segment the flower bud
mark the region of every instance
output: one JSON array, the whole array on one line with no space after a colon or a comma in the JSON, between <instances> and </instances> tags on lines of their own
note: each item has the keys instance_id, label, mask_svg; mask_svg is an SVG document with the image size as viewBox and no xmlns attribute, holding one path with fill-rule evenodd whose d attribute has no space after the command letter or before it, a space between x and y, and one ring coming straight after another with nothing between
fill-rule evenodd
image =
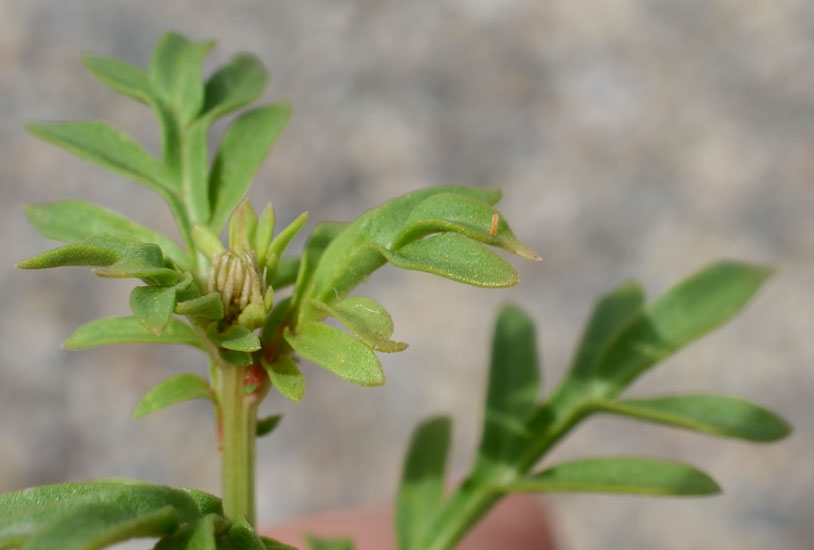
<instances>
[{"instance_id":1,"label":"flower bud","mask_svg":"<svg viewBox=\"0 0 814 550\"><path fill-rule=\"evenodd\" d=\"M230 250L225 251L215 258L207 280L207 292L219 292L223 302L225 317L231 320L237 319L242 312L251 304L258 306L264 311L265 278L258 271L253 257L250 252L243 251L239 253Z\"/></svg>"}]
</instances>

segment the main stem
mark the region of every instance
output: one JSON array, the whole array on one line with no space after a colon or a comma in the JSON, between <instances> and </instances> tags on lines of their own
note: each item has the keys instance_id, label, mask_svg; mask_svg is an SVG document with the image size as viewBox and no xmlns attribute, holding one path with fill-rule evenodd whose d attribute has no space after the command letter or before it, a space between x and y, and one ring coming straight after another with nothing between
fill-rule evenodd
<instances>
[{"instance_id":1,"label":"main stem","mask_svg":"<svg viewBox=\"0 0 814 550\"><path fill-rule=\"evenodd\" d=\"M220 408L222 493L224 513L229 518L245 517L251 524L255 525L255 496L254 492L255 470L255 447L258 400L255 395L245 395L245 376L248 368L222 364L220 380Z\"/></svg>"}]
</instances>

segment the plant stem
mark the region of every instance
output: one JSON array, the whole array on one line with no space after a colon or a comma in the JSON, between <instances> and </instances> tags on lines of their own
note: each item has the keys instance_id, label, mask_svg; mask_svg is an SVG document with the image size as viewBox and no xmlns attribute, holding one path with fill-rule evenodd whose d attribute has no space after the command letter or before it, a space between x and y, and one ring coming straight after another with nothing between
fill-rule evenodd
<instances>
[{"instance_id":1,"label":"plant stem","mask_svg":"<svg viewBox=\"0 0 814 550\"><path fill-rule=\"evenodd\" d=\"M245 517L250 523L255 524L255 500L254 489L255 467L255 444L258 401L255 396L244 396L246 367L239 367L232 365L222 365L220 380L220 418L222 433L221 445L222 487L223 506L225 515L230 518Z\"/></svg>"}]
</instances>

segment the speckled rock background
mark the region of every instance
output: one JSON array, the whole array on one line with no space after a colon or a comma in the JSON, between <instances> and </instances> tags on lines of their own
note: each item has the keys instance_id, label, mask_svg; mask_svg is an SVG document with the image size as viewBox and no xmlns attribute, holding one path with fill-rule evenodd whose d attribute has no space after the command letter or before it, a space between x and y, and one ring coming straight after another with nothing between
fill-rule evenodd
<instances>
[{"instance_id":1,"label":"speckled rock background","mask_svg":"<svg viewBox=\"0 0 814 550\"><path fill-rule=\"evenodd\" d=\"M494 313L501 302L515 300L532 312L539 325L548 390L561 375L595 296L627 277L638 276L653 295L714 258L733 257L777 265L778 275L736 321L676 356L635 385L631 394L708 389L743 395L779 410L797 427L793 436L779 445L758 446L617 420L594 419L557 449L551 460L591 453L639 453L672 457L701 465L723 484L725 495L706 499L659 500L604 496L552 496L547 499L563 549L808 549L814 539L814 443L812 411L814 336L814 4L805 0L619 0L271 1L267 0L136 2L105 0L2 0L0 9L0 298L0 491L55 481L117 475L218 490L209 405L193 402L133 423L130 410L145 389L172 373L206 369L194 350L134 346L69 353L58 345L77 325L97 317L127 313L128 281L96 280L83 269L22 273L12 263L50 245L23 220L21 204L82 196L174 234L169 212L151 193L24 134L23 121L86 118L111 119L157 150L156 126L147 110L99 85L80 67L79 52L91 51L145 65L152 45L165 29L220 40L208 68L242 50L257 52L274 76L265 98L291 100L296 114L258 177L251 196L258 204L273 199L283 223L307 208L314 219L349 219L396 194L433 184L466 184L504 188L503 210L519 235L546 258L542 264L519 263L523 283L513 290L483 291L388 267L372 277L362 290L390 307L408 351L384 358L389 385L373 390L351 387L311 367L307 397L296 406L272 398L263 409L287 414L276 435L259 443L260 517L269 523L312 510L388 500L394 489L406 441L416 421L433 413L455 414L454 465L462 472L476 440L488 342Z\"/></svg>"}]
</instances>

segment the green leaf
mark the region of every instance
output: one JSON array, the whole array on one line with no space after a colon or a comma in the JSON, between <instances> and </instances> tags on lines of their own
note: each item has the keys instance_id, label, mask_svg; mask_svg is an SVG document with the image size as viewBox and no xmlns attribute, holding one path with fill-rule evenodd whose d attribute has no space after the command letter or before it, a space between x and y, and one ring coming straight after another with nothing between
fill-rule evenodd
<instances>
[{"instance_id":1,"label":"green leaf","mask_svg":"<svg viewBox=\"0 0 814 550\"><path fill-rule=\"evenodd\" d=\"M349 297L329 305L312 299L314 306L340 321L349 331L366 345L376 350L386 352L397 352L406 349L407 344L390 340L394 328L392 318L382 305L370 298L362 297Z\"/></svg>"},{"instance_id":2,"label":"green leaf","mask_svg":"<svg viewBox=\"0 0 814 550\"><path fill-rule=\"evenodd\" d=\"M154 106L155 100L154 93L147 74L145 71L135 66L117 59L109 58L87 54L82 56L83 63L96 78L114 90L146 105Z\"/></svg>"},{"instance_id":3,"label":"green leaf","mask_svg":"<svg viewBox=\"0 0 814 550\"><path fill-rule=\"evenodd\" d=\"M23 269L41 269L68 266L106 266L114 263L121 258L121 252L100 246L78 243L67 245L47 251L35 257L19 262L16 266Z\"/></svg>"},{"instance_id":4,"label":"green leaf","mask_svg":"<svg viewBox=\"0 0 814 550\"><path fill-rule=\"evenodd\" d=\"M507 469L516 470L513 459L531 435L526 426L526 421L534 409L540 389L538 358L534 322L517 306L506 306L499 313L493 338L483 431L475 468L476 472L483 473Z\"/></svg>"},{"instance_id":5,"label":"green leaf","mask_svg":"<svg viewBox=\"0 0 814 550\"><path fill-rule=\"evenodd\" d=\"M165 33L155 47L150 61L149 76L152 86L167 105L171 107L182 124L188 123L200 113L204 99L204 86L202 80L202 61L214 45L212 41L195 43L176 33Z\"/></svg>"},{"instance_id":6,"label":"green leaf","mask_svg":"<svg viewBox=\"0 0 814 550\"><path fill-rule=\"evenodd\" d=\"M353 550L353 543L351 539L346 537L337 537L325 538L316 536L308 533L305 537L308 545L309 550Z\"/></svg>"},{"instance_id":7,"label":"green leaf","mask_svg":"<svg viewBox=\"0 0 814 550\"><path fill-rule=\"evenodd\" d=\"M266 265L266 253L272 237L275 221L275 212L272 203L269 202L264 209L258 221L252 244L258 266L262 266Z\"/></svg>"},{"instance_id":8,"label":"green leaf","mask_svg":"<svg viewBox=\"0 0 814 550\"><path fill-rule=\"evenodd\" d=\"M92 121L39 124L27 124L27 129L37 137L63 148L83 159L103 167L147 186L165 196L174 194L175 183L163 164L148 153L133 138L104 122Z\"/></svg>"},{"instance_id":9,"label":"green leaf","mask_svg":"<svg viewBox=\"0 0 814 550\"><path fill-rule=\"evenodd\" d=\"M277 426L282 419L282 415L276 415L270 416L257 421L256 436L261 437L270 434Z\"/></svg>"},{"instance_id":10,"label":"green leaf","mask_svg":"<svg viewBox=\"0 0 814 550\"><path fill-rule=\"evenodd\" d=\"M174 314L176 289L172 287L161 287L147 286L145 287L137 287L132 290L130 296L130 306L136 319L149 330L156 334L161 334Z\"/></svg>"},{"instance_id":11,"label":"green leaf","mask_svg":"<svg viewBox=\"0 0 814 550\"><path fill-rule=\"evenodd\" d=\"M157 335L147 329L133 317L110 317L93 321L79 328L65 341L64 346L69 349L86 349L103 345L119 343L178 343L191 345L203 349L203 345L196 333L189 325L179 319L172 319L162 334Z\"/></svg>"},{"instance_id":12,"label":"green leaf","mask_svg":"<svg viewBox=\"0 0 814 550\"><path fill-rule=\"evenodd\" d=\"M267 79L267 72L256 56L248 53L242 53L233 57L228 64L221 66L207 81L205 89L203 113L213 119L219 117L248 104L257 99L264 89Z\"/></svg>"},{"instance_id":13,"label":"green leaf","mask_svg":"<svg viewBox=\"0 0 814 550\"><path fill-rule=\"evenodd\" d=\"M259 537L265 546L266 550L297 550L296 548L267 537Z\"/></svg>"},{"instance_id":14,"label":"green leaf","mask_svg":"<svg viewBox=\"0 0 814 550\"><path fill-rule=\"evenodd\" d=\"M209 225L215 233L219 233L231 212L246 193L255 173L290 117L290 107L283 103L277 103L250 111L238 117L229 127L222 141L211 171L209 185L212 214Z\"/></svg>"},{"instance_id":15,"label":"green leaf","mask_svg":"<svg viewBox=\"0 0 814 550\"><path fill-rule=\"evenodd\" d=\"M180 524L193 520L198 514L197 506L190 496L179 490L127 480L102 480L86 483L69 483L31 488L0 495L0 548L17 547L27 542L25 548L55 550L88 549L101 548L108 544L136 536L158 536L172 533Z\"/></svg>"},{"instance_id":16,"label":"green leaf","mask_svg":"<svg viewBox=\"0 0 814 550\"><path fill-rule=\"evenodd\" d=\"M520 280L513 266L480 244L463 235L455 233L444 233L429 236L406 245L396 252L381 250L386 259L395 266L404 269L423 271L475 286L491 288L501 288L516 285Z\"/></svg>"},{"instance_id":17,"label":"green leaf","mask_svg":"<svg viewBox=\"0 0 814 550\"><path fill-rule=\"evenodd\" d=\"M271 277L270 286L275 289L280 289L292 284L296 281L300 266L300 258L284 258L278 263L276 269Z\"/></svg>"},{"instance_id":18,"label":"green leaf","mask_svg":"<svg viewBox=\"0 0 814 550\"><path fill-rule=\"evenodd\" d=\"M505 220L489 203L473 198L453 193L440 193L427 198L411 211L404 228L396 238L392 248L397 249L407 244L434 233L453 231L487 244L501 248L531 260L540 260L539 256L526 246L513 234Z\"/></svg>"},{"instance_id":19,"label":"green leaf","mask_svg":"<svg viewBox=\"0 0 814 550\"><path fill-rule=\"evenodd\" d=\"M181 374L169 378L161 382L148 391L138 403L133 413L133 418L137 419L156 411L184 401L200 398L208 399L214 402L212 391L207 380L197 375L191 374Z\"/></svg>"},{"instance_id":20,"label":"green leaf","mask_svg":"<svg viewBox=\"0 0 814 550\"><path fill-rule=\"evenodd\" d=\"M306 242L299 265L292 302L294 304L300 304L306 292L311 285L321 258L327 248L347 227L347 223L337 222L322 222L316 226Z\"/></svg>"},{"instance_id":21,"label":"green leaf","mask_svg":"<svg viewBox=\"0 0 814 550\"><path fill-rule=\"evenodd\" d=\"M238 205L231 217L229 227L229 246L231 250L237 252L241 251L247 253L253 250L252 244L258 221L255 211L248 198L244 198Z\"/></svg>"},{"instance_id":22,"label":"green leaf","mask_svg":"<svg viewBox=\"0 0 814 550\"><path fill-rule=\"evenodd\" d=\"M209 515L197 521L194 526L185 549L186 550L216 550L215 533L215 523L217 516L213 515Z\"/></svg>"},{"instance_id":23,"label":"green leaf","mask_svg":"<svg viewBox=\"0 0 814 550\"><path fill-rule=\"evenodd\" d=\"M308 220L308 212L303 212L276 236L269 244L265 255L266 265L271 273L276 271L278 263L290 242Z\"/></svg>"},{"instance_id":24,"label":"green leaf","mask_svg":"<svg viewBox=\"0 0 814 550\"><path fill-rule=\"evenodd\" d=\"M628 323L640 314L644 306L645 298L644 293L640 285L634 282L626 282L602 297L596 305L581 339L569 376L579 379L583 379L587 377L608 346L619 333L626 328Z\"/></svg>"},{"instance_id":25,"label":"green leaf","mask_svg":"<svg viewBox=\"0 0 814 550\"><path fill-rule=\"evenodd\" d=\"M412 437L402 476L402 480L396 503L396 517L395 522L399 550L423 550L426 546L425 538L436 514L440 508L443 491L445 471L451 436L451 420L445 417L439 417L427 421L420 425Z\"/></svg>"},{"instance_id":26,"label":"green leaf","mask_svg":"<svg viewBox=\"0 0 814 550\"><path fill-rule=\"evenodd\" d=\"M46 237L65 242L81 241L93 235L105 233L130 236L140 242L154 243L160 246L165 256L171 258L176 264L185 269L189 268L189 258L171 239L160 233L136 223L121 215L95 204L80 200L65 200L46 204L37 205L29 204L24 206L25 215L37 231Z\"/></svg>"},{"instance_id":27,"label":"green leaf","mask_svg":"<svg viewBox=\"0 0 814 550\"><path fill-rule=\"evenodd\" d=\"M198 223L193 223L191 230L191 235L196 248L205 255L212 261L223 253L225 249L218 236L206 226Z\"/></svg>"},{"instance_id":28,"label":"green leaf","mask_svg":"<svg viewBox=\"0 0 814 550\"><path fill-rule=\"evenodd\" d=\"M507 492L539 492L564 491L620 493L651 495L702 495L720 493L720 488L716 482L706 474L689 465L671 461L634 457L600 457L572 461L553 467L524 480L502 486L501 489Z\"/></svg>"},{"instance_id":29,"label":"green leaf","mask_svg":"<svg viewBox=\"0 0 814 550\"><path fill-rule=\"evenodd\" d=\"M234 550L266 550L266 546L260 539L248 521L242 517L238 517L233 520L232 527L226 536L231 545Z\"/></svg>"},{"instance_id":30,"label":"green leaf","mask_svg":"<svg viewBox=\"0 0 814 550\"><path fill-rule=\"evenodd\" d=\"M213 320L218 320L224 318L224 309L221 295L217 292L213 292L208 294L189 300L178 303L175 308L176 313L189 316L195 316Z\"/></svg>"},{"instance_id":31,"label":"green leaf","mask_svg":"<svg viewBox=\"0 0 814 550\"><path fill-rule=\"evenodd\" d=\"M303 376L298 367L290 357L279 357L279 358L271 364L262 358L262 364L268 375L273 386L286 398L292 401L299 401L303 396L305 389L305 381Z\"/></svg>"},{"instance_id":32,"label":"green leaf","mask_svg":"<svg viewBox=\"0 0 814 550\"><path fill-rule=\"evenodd\" d=\"M303 325L296 334L286 327L284 334L286 340L296 352L306 359L323 367L346 380L362 386L376 386L385 384L385 377L378 358L367 346L352 336L334 327L321 323L311 323Z\"/></svg>"},{"instance_id":33,"label":"green leaf","mask_svg":"<svg viewBox=\"0 0 814 550\"><path fill-rule=\"evenodd\" d=\"M253 352L259 350L261 347L258 336L252 331L244 327L238 326L232 326L222 333L218 332L216 323L213 323L207 331L207 335L211 341L219 347L229 350L241 352Z\"/></svg>"},{"instance_id":34,"label":"green leaf","mask_svg":"<svg viewBox=\"0 0 814 550\"><path fill-rule=\"evenodd\" d=\"M737 397L718 395L687 395L680 396L618 401L598 401L589 403L588 408L593 411L614 413L649 421L693 430L714 435L739 438L756 442L767 442L776 441L785 437L792 431L788 423L767 409Z\"/></svg>"},{"instance_id":35,"label":"green leaf","mask_svg":"<svg viewBox=\"0 0 814 550\"><path fill-rule=\"evenodd\" d=\"M767 268L732 262L719 262L708 267L678 284L649 306L617 336L595 365L594 375L608 382L611 390L607 397L612 397L648 368L680 348L720 325L739 311L751 298L772 273Z\"/></svg>"},{"instance_id":36,"label":"green leaf","mask_svg":"<svg viewBox=\"0 0 814 550\"><path fill-rule=\"evenodd\" d=\"M203 491L182 487L177 488L177 490L183 492L193 500L198 510L198 516L203 516L213 514L223 517L223 511L221 499L209 493ZM220 525L216 521L216 526ZM220 534L220 530L215 530Z\"/></svg>"},{"instance_id":37,"label":"green leaf","mask_svg":"<svg viewBox=\"0 0 814 550\"><path fill-rule=\"evenodd\" d=\"M174 270L166 267L162 251L158 245L150 243L141 243L132 246L125 251L119 260L111 264L95 268L92 272L100 277L121 278L138 278L154 285L172 285L178 283L181 279L181 274Z\"/></svg>"}]
</instances>

